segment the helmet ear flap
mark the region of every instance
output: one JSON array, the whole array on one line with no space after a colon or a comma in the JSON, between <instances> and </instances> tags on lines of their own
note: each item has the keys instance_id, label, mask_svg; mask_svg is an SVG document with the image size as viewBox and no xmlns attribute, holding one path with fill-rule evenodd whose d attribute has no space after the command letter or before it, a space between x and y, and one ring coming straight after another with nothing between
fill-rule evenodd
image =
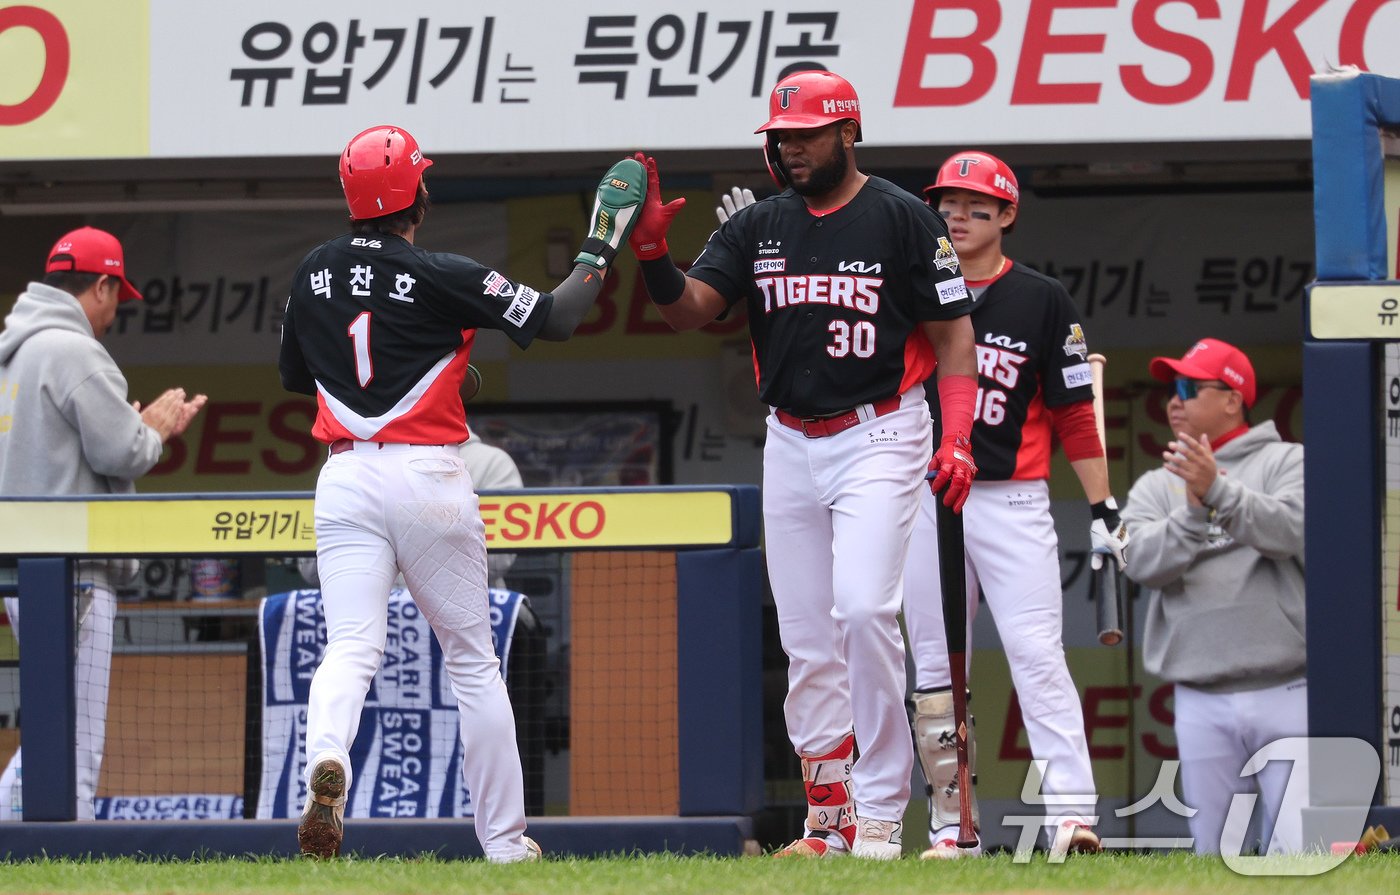
<instances>
[{"instance_id":1,"label":"helmet ear flap","mask_svg":"<svg viewBox=\"0 0 1400 895\"><path fill-rule=\"evenodd\" d=\"M790 178L787 170L782 161L778 146L778 141L775 134L770 131L765 134L764 154L765 160L770 176L780 189L787 189L790 184Z\"/></svg>"}]
</instances>

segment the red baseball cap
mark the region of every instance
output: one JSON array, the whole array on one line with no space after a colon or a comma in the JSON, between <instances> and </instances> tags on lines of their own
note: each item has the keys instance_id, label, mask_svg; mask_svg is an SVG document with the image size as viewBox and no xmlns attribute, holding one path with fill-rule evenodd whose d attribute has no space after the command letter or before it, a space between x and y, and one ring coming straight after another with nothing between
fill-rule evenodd
<instances>
[{"instance_id":1,"label":"red baseball cap","mask_svg":"<svg viewBox=\"0 0 1400 895\"><path fill-rule=\"evenodd\" d=\"M1230 344L1216 339L1206 338L1195 343L1180 360L1163 357L1152 358L1149 369L1154 378L1166 382L1182 377L1197 380L1219 380L1241 393L1246 407L1252 407L1256 398L1256 380L1252 364L1243 352Z\"/></svg>"},{"instance_id":2,"label":"red baseball cap","mask_svg":"<svg viewBox=\"0 0 1400 895\"><path fill-rule=\"evenodd\" d=\"M124 256L123 249L118 239L110 233L86 225L59 238L51 250L45 268L46 273L69 271L111 275L120 281L118 301L141 300L142 296L125 277Z\"/></svg>"}]
</instances>

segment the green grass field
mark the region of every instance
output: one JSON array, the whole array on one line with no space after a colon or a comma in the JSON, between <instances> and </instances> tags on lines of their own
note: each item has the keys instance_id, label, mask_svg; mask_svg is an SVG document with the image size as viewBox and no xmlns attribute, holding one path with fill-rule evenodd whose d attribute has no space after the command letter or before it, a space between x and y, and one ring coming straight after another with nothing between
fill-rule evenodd
<instances>
[{"instance_id":1,"label":"green grass field","mask_svg":"<svg viewBox=\"0 0 1400 895\"><path fill-rule=\"evenodd\" d=\"M402 859L313 861L260 859L195 862L116 860L0 863L0 893L304 893L308 895L380 895L384 893L429 893L433 895L622 895L669 892L678 895L827 895L952 895L956 893L1125 892L1158 893L1258 893L1297 892L1372 895L1394 890L1400 875L1400 855L1358 855L1320 876L1238 876L1217 859L1180 854L1145 856L1120 854L1070 858L1065 864L1051 865L1039 854L1028 864L1014 864L1009 856L954 862L779 861L764 857L730 859L660 856L546 860L537 864L498 866L479 861L406 860ZM1301 865L1281 858L1271 867L1285 872Z\"/></svg>"}]
</instances>

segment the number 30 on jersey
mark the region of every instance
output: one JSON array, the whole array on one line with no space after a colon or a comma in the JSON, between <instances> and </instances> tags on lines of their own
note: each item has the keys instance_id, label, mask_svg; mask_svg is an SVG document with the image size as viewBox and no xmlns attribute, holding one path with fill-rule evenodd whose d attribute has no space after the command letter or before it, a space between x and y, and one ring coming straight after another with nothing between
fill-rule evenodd
<instances>
[{"instance_id":1,"label":"number 30 on jersey","mask_svg":"<svg viewBox=\"0 0 1400 895\"><path fill-rule=\"evenodd\" d=\"M876 348L874 323L863 319L854 323L843 320L834 320L827 326L832 335L832 341L827 347L827 353L835 359L853 355L860 358L868 358L874 355Z\"/></svg>"}]
</instances>

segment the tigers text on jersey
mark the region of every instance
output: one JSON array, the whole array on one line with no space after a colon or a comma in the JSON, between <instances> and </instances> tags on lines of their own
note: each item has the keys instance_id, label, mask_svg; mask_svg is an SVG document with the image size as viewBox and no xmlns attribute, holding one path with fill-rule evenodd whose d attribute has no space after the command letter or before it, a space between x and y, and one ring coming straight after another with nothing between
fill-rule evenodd
<instances>
[{"instance_id":1,"label":"tigers text on jersey","mask_svg":"<svg viewBox=\"0 0 1400 895\"><path fill-rule=\"evenodd\" d=\"M1077 309L1062 284L1027 267L1009 261L1006 271L983 288L975 283L972 319L977 344L979 384L972 437L979 481L1049 478L1053 422L1047 408L1093 399L1088 350ZM937 389L928 389L937 422Z\"/></svg>"},{"instance_id":2,"label":"tigers text on jersey","mask_svg":"<svg viewBox=\"0 0 1400 895\"><path fill-rule=\"evenodd\" d=\"M931 375L936 359L918 324L924 321L951 319L967 314L971 305L945 222L915 196L873 175L848 204L818 216L791 190L744 208L713 233L704 251L687 273L717 290L731 304L746 301L760 397L764 402L799 416L830 414L899 394Z\"/></svg>"},{"instance_id":3,"label":"tigers text on jersey","mask_svg":"<svg viewBox=\"0 0 1400 895\"><path fill-rule=\"evenodd\" d=\"M327 443L339 438L399 443L450 444L466 441L467 433L460 390L476 328L501 329L521 348L532 342L549 313L554 299L459 254L426 252L398 236L383 234L346 234L317 247L304 258L294 276L283 325L279 370L287 389L318 396L318 412L312 435Z\"/></svg>"}]
</instances>

